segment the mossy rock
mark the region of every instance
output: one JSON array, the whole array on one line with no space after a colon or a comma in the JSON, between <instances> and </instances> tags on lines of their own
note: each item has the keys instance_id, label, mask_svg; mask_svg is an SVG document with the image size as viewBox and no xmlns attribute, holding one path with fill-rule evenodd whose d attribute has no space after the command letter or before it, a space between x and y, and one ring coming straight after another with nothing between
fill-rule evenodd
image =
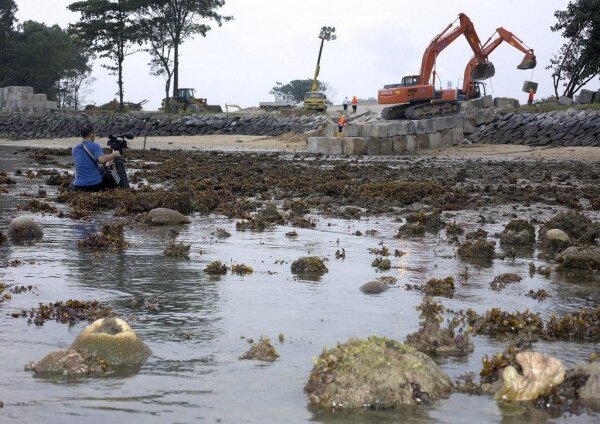
<instances>
[{"instance_id":1,"label":"mossy rock","mask_svg":"<svg viewBox=\"0 0 600 424\"><path fill-rule=\"evenodd\" d=\"M117 318L104 318L95 321L83 330L81 334L77 337L70 347L85 356L90 355L96 356L107 362L112 366L116 367L121 366L138 366L144 363L151 354L151 350L141 341L125 321Z\"/></svg>"},{"instance_id":2,"label":"mossy rock","mask_svg":"<svg viewBox=\"0 0 600 424\"><path fill-rule=\"evenodd\" d=\"M519 219L511 221L500 235L500 244L504 246L522 246L529 247L533 245L536 239L535 234L535 227L526 220Z\"/></svg>"},{"instance_id":3,"label":"mossy rock","mask_svg":"<svg viewBox=\"0 0 600 424\"><path fill-rule=\"evenodd\" d=\"M291 272L294 274L305 275L303 274L312 275L322 275L328 272L328 268L326 267L322 258L314 256L310 256L308 257L302 257L292 262L291 267Z\"/></svg>"},{"instance_id":4,"label":"mossy rock","mask_svg":"<svg viewBox=\"0 0 600 424\"><path fill-rule=\"evenodd\" d=\"M31 363L25 366L25 370L34 372L36 376L58 376L72 378L81 377L91 375L100 376L110 371L110 365L104 361L94 356L83 356L74 349L68 349L51 352L39 361Z\"/></svg>"},{"instance_id":5,"label":"mossy rock","mask_svg":"<svg viewBox=\"0 0 600 424\"><path fill-rule=\"evenodd\" d=\"M241 356L240 357L241 360L257 360L269 362L272 362L279 358L279 355L273 346L269 338L262 336L260 340L252 345L250 349Z\"/></svg>"},{"instance_id":6,"label":"mossy rock","mask_svg":"<svg viewBox=\"0 0 600 424\"><path fill-rule=\"evenodd\" d=\"M479 239L473 240L468 240L460 245L457 251L458 256L462 259L467 259L471 258L478 259L493 259L495 256L495 246L493 242Z\"/></svg>"},{"instance_id":7,"label":"mossy rock","mask_svg":"<svg viewBox=\"0 0 600 424\"><path fill-rule=\"evenodd\" d=\"M430 279L423 287L423 293L430 296L442 296L452 298L455 292L455 283L453 277L448 277L444 279Z\"/></svg>"},{"instance_id":8,"label":"mossy rock","mask_svg":"<svg viewBox=\"0 0 600 424\"><path fill-rule=\"evenodd\" d=\"M44 234L40 226L36 223L29 217L18 217L13 220L9 225L7 232L8 237L12 240L16 241L29 240L34 240L43 238Z\"/></svg>"},{"instance_id":9,"label":"mossy rock","mask_svg":"<svg viewBox=\"0 0 600 424\"><path fill-rule=\"evenodd\" d=\"M209 263L205 269L204 268L204 272L210 275L223 275L227 274L228 270L228 267L220 261L214 261L210 263Z\"/></svg>"},{"instance_id":10,"label":"mossy rock","mask_svg":"<svg viewBox=\"0 0 600 424\"><path fill-rule=\"evenodd\" d=\"M379 294L389 289L389 288L388 284L384 282L379 280L374 280L376 281L371 281L364 284L360 287L360 289L363 293L368 294Z\"/></svg>"},{"instance_id":11,"label":"mossy rock","mask_svg":"<svg viewBox=\"0 0 600 424\"><path fill-rule=\"evenodd\" d=\"M565 267L582 269L587 270L595 270L600 269L600 247L592 247L594 246L584 247L572 246L557 254L555 259Z\"/></svg>"},{"instance_id":12,"label":"mossy rock","mask_svg":"<svg viewBox=\"0 0 600 424\"><path fill-rule=\"evenodd\" d=\"M581 213L574 212L570 211L557 214L546 222L539 230L539 237L542 249L546 251L554 252L558 252L568 247L572 243L558 239L547 237L547 231L554 229L558 229L563 231L569 236L570 240L577 244L592 244L600 235L600 225Z\"/></svg>"},{"instance_id":13,"label":"mossy rock","mask_svg":"<svg viewBox=\"0 0 600 424\"><path fill-rule=\"evenodd\" d=\"M411 347L383 337L371 336L367 340L352 339L329 350L324 349L320 356L314 361L314 365L305 389L310 405L315 408L329 410L349 410L365 408L380 409L389 409L407 405L417 405L445 397L451 393L453 387L447 375L441 371L431 358Z\"/></svg>"}]
</instances>

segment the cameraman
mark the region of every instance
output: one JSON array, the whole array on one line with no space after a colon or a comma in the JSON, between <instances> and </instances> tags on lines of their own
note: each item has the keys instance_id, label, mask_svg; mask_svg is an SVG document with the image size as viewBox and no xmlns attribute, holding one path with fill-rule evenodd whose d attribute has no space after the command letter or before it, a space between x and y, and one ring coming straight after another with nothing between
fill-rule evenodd
<instances>
[{"instance_id":1,"label":"cameraman","mask_svg":"<svg viewBox=\"0 0 600 424\"><path fill-rule=\"evenodd\" d=\"M105 155L100 145L94 142L95 138L95 131L92 125L86 124L81 128L80 132L82 139L82 143L77 145L72 148L72 154L75 170L75 178L70 187L70 190L95 192L116 187L115 183L108 183L103 180L98 164L105 164L121 156L119 150ZM85 146L89 152L88 154L82 146Z\"/></svg>"}]
</instances>

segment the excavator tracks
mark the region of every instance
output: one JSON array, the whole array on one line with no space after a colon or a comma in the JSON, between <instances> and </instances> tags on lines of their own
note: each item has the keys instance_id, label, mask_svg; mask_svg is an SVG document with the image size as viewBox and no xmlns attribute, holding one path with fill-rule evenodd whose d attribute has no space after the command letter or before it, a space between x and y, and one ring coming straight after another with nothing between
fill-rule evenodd
<instances>
[{"instance_id":1,"label":"excavator tracks","mask_svg":"<svg viewBox=\"0 0 600 424\"><path fill-rule=\"evenodd\" d=\"M397 105L384 108L381 113L383 119L387 120L410 119L416 120L456 114L460 112L460 106L458 102L438 102L436 103L425 103L413 106L407 105Z\"/></svg>"}]
</instances>

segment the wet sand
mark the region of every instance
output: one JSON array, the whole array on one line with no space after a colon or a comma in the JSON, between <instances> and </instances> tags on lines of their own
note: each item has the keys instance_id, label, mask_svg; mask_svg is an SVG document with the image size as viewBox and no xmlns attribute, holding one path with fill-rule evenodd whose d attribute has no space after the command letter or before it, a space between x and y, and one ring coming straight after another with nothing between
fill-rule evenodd
<instances>
[{"instance_id":1,"label":"wet sand","mask_svg":"<svg viewBox=\"0 0 600 424\"><path fill-rule=\"evenodd\" d=\"M259 150L270 151L306 151L306 142L304 136L287 136L275 137L232 135L210 135L206 136L181 136L149 137L146 141L146 149L171 150L198 150L255 151ZM422 151L415 155L420 156L434 156L461 159L492 158L564 160L589 161L600 161L600 147L538 147L515 145L470 144ZM79 138L15 140L0 139L0 146L14 146L44 148L68 148L79 142ZM143 149L144 138L137 138L129 143L132 149ZM104 138L98 140L103 146Z\"/></svg>"}]
</instances>

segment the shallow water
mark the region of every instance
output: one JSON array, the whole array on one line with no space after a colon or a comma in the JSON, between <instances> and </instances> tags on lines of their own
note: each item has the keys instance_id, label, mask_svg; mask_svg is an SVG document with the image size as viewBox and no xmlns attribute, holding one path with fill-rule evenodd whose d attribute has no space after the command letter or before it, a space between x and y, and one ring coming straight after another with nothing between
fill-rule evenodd
<instances>
[{"instance_id":1,"label":"shallow water","mask_svg":"<svg viewBox=\"0 0 600 424\"><path fill-rule=\"evenodd\" d=\"M354 415L315 413L308 409L304 389L313 361L322 349L351 338L376 334L400 340L417 329L420 293L403 290L404 284L420 284L431 278L455 277L459 290L453 299L437 299L453 310L471 307L480 312L493 307L540 312L543 317L581 307L594 307L598 302L599 277L552 272L550 278L528 274L528 262L546 265L532 256L494 261L491 266L481 267L456 260L453 247L445 242L443 233L410 240L394 240L399 224L383 217L350 221L318 217L317 229L294 229L299 234L295 240L284 235L293 228L280 225L264 232L235 231L235 221L216 216L194 215L191 224L179 227L178 241L192 244L190 260L175 260L161 254L169 239L168 229L126 229L125 236L131 247L124 252L97 258L77 250L75 242L115 219L111 214L98 214L91 223L24 212L43 226L45 238L34 245L0 243L0 261L22 260L21 266L0 268L0 280L10 284L36 285L36 292L16 295L0 306L0 399L5 405L0 411L0 422L65 422L103 423L108 422L171 422L292 423L313 421L326 423L403 422L542 422L547 421L598 422L600 414L592 412L555 419L541 411L527 417L517 416L488 397L471 397L459 394L429 406L390 412L362 412ZM105 301L124 317L154 353L137 375L68 382L35 378L22 367L54 350L68 347L85 325L81 322L72 327L50 321L39 327L9 314L45 303L70 299ZM448 358L437 361L450 376L479 371L481 356L505 350L506 341L474 336L475 351L466 358ZM585 361L599 346L591 343L539 342L533 348L557 357L568 366ZM17 176L17 185L0 197L0 227L4 230L16 213L15 206L28 200L19 193L36 191L42 180L30 180ZM326 257L329 272L317 281L299 279L290 273L290 261L309 254ZM274 364L237 360L250 347L245 337L257 340L262 334L270 337L281 357ZM477 225L478 211L460 211L452 218L469 230L481 227L492 234L503 229L507 207L485 213L498 223ZM215 279L202 271L213 260L251 265L255 273L243 277L230 274ZM379 244L408 253L400 258L391 257L393 268L389 272L376 273L369 250ZM382 274L398 277L398 286L380 295L364 295L358 287ZM487 287L496 275L511 271L523 275L523 280L496 294ZM31 160L23 156L0 156L0 170L32 169ZM553 296L542 303L526 297L525 293L542 287ZM543 220L552 214L547 208L533 206L530 215ZM219 240L210 235L217 227L229 230L233 237ZM157 309L145 308L141 299L160 298ZM355 236L355 231L379 230L375 236ZM335 250L345 248L346 259L335 259ZM55 193L52 187L45 186L51 199ZM280 333L286 335L283 343L276 342Z\"/></svg>"}]
</instances>

